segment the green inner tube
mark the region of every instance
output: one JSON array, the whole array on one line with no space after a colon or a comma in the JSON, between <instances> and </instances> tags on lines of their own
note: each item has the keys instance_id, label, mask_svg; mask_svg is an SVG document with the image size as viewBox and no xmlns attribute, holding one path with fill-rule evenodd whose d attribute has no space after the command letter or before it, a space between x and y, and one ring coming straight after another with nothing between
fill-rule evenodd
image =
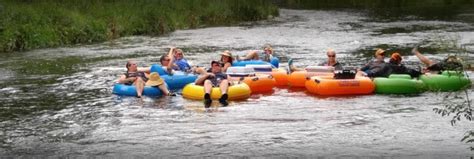
<instances>
[{"instance_id":1,"label":"green inner tube","mask_svg":"<svg viewBox=\"0 0 474 159\"><path fill-rule=\"evenodd\" d=\"M421 93L427 90L423 82L419 80L413 79L411 79L411 76L407 74L393 74L388 77L389 78L385 78L377 77L379 78L374 78L374 82L376 87L375 91L376 93L385 94L414 94Z\"/></svg>"},{"instance_id":2,"label":"green inner tube","mask_svg":"<svg viewBox=\"0 0 474 159\"><path fill-rule=\"evenodd\" d=\"M445 71L441 73L443 74L436 74L424 75L420 76L420 78L425 84L429 90L434 91L456 91L468 88L471 86L471 81L462 74L462 72L449 71Z\"/></svg>"}]
</instances>

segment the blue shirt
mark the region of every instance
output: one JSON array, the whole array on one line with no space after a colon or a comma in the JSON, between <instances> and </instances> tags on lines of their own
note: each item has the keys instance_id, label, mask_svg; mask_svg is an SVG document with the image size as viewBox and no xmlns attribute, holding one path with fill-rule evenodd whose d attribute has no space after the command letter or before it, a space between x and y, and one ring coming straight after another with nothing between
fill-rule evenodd
<instances>
[{"instance_id":1,"label":"blue shirt","mask_svg":"<svg viewBox=\"0 0 474 159\"><path fill-rule=\"evenodd\" d=\"M178 66L178 69L176 70L185 71L186 71L190 69L192 67L188 64L187 59L186 61L183 57L183 59L177 60L173 62Z\"/></svg>"}]
</instances>

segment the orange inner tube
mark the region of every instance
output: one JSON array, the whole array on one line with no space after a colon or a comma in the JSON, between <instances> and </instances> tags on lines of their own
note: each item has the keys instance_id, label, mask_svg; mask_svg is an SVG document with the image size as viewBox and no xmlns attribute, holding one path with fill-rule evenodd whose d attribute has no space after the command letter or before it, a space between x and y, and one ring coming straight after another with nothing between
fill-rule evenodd
<instances>
[{"instance_id":1,"label":"orange inner tube","mask_svg":"<svg viewBox=\"0 0 474 159\"><path fill-rule=\"evenodd\" d=\"M296 71L292 73L291 73L288 78L288 84L292 87L305 87L305 83L307 79L308 78L314 76L318 76L331 77L335 74L331 73L311 72L303 71L302 71Z\"/></svg>"},{"instance_id":2,"label":"orange inner tube","mask_svg":"<svg viewBox=\"0 0 474 159\"><path fill-rule=\"evenodd\" d=\"M323 95L346 95L369 94L373 93L374 89L375 89L375 85L370 78L358 76L354 79L335 79L332 77L320 77L316 76L312 77L306 81L305 85L308 91L314 94Z\"/></svg>"},{"instance_id":3,"label":"orange inner tube","mask_svg":"<svg viewBox=\"0 0 474 159\"><path fill-rule=\"evenodd\" d=\"M288 75L286 70L282 69L273 69L271 73L271 74L275 80L276 82L276 86L287 86L288 84Z\"/></svg>"},{"instance_id":4,"label":"orange inner tube","mask_svg":"<svg viewBox=\"0 0 474 159\"><path fill-rule=\"evenodd\" d=\"M256 93L269 92L273 90L273 88L276 84L276 82L272 75L268 75L261 74L256 76L250 77L245 77L243 80L243 82L247 84L250 88L252 92L252 93Z\"/></svg>"}]
</instances>

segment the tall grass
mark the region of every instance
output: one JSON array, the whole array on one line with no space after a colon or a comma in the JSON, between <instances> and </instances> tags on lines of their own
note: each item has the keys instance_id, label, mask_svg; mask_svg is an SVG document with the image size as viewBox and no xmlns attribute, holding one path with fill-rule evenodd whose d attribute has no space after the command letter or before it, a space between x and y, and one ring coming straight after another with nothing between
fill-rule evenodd
<instances>
[{"instance_id":1,"label":"tall grass","mask_svg":"<svg viewBox=\"0 0 474 159\"><path fill-rule=\"evenodd\" d=\"M99 42L132 35L148 35L152 36L161 35L179 29L187 29L208 26L229 25L244 21L262 20L270 16L278 16L278 8L267 0L151 0L0 0L0 52L22 51L39 48L62 46L67 45Z\"/></svg>"}]
</instances>

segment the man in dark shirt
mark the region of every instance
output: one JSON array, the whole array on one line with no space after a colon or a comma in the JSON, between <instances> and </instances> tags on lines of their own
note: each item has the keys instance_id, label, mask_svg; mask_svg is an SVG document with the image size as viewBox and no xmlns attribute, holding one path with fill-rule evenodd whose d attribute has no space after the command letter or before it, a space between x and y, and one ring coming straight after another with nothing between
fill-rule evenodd
<instances>
[{"instance_id":1,"label":"man in dark shirt","mask_svg":"<svg viewBox=\"0 0 474 159\"><path fill-rule=\"evenodd\" d=\"M204 103L206 108L210 107L212 100L210 94L212 90L213 87L220 87L222 95L221 96L219 100L219 101L223 106L227 106L228 104L227 100L228 98L227 91L229 86L229 82L227 79L227 74L223 73L221 68L222 66L221 62L216 61L212 61L211 64L211 72L206 73L202 75L197 79L196 80L195 84L198 85L203 85L205 93L204 98Z\"/></svg>"},{"instance_id":2,"label":"man in dark shirt","mask_svg":"<svg viewBox=\"0 0 474 159\"><path fill-rule=\"evenodd\" d=\"M359 72L363 74L362 75L370 77L388 77L388 73L387 69L389 69L389 68L385 62L384 60L385 58L385 50L381 49L377 49L375 53L375 60L372 61L368 63L363 67L359 69Z\"/></svg>"}]
</instances>

